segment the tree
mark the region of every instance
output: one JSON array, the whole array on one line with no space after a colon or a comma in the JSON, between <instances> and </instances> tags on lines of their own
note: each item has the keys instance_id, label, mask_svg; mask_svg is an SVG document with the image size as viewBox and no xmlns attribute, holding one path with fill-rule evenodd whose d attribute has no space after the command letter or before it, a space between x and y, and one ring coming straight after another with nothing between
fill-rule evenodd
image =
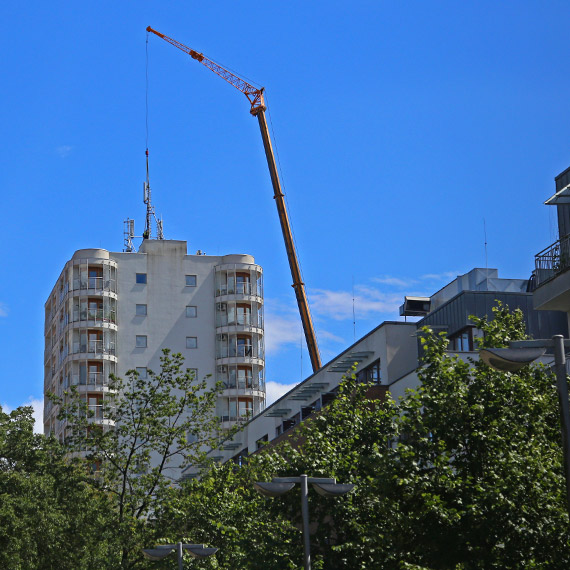
<instances>
[{"instance_id":1,"label":"tree","mask_svg":"<svg viewBox=\"0 0 570 570\"><path fill-rule=\"evenodd\" d=\"M41 570L45 569L72 570L86 570L90 568L101 568L107 558L108 537L112 533L107 518L108 504L105 496L97 492L89 483L88 474L76 463L65 458L65 450L55 440L33 433L32 408L20 407L8 414L0 410L0 567L15 570Z\"/></svg>"},{"instance_id":2,"label":"tree","mask_svg":"<svg viewBox=\"0 0 570 570\"><path fill-rule=\"evenodd\" d=\"M478 360L462 360L446 352L447 338L425 329L422 340L424 359L418 374L422 386L399 402L367 399L367 386L357 384L354 377L345 379L336 400L302 427L297 446L287 443L253 456L246 467L215 469L179 493L173 533L192 526L203 529L202 539L218 547L224 540L214 520L223 520L223 529L237 529L224 547L231 551L218 557L220 568L233 568L230 556L251 555L239 568L280 568L268 545L284 541L279 552L287 552L293 568L301 567L298 498L293 491L278 499L261 499L253 495L252 484L256 479L305 473L357 484L355 491L345 497L331 500L310 493L314 568L341 569L408 569L455 570L503 568L536 568L561 569L570 567L570 536L566 504L557 397L551 372L542 365L528 367L515 374L494 371ZM484 333L481 345L505 346L509 340L525 337L522 313L499 305L494 310L494 319L472 319ZM282 531L266 522L266 514L283 526Z\"/></svg>"},{"instance_id":3,"label":"tree","mask_svg":"<svg viewBox=\"0 0 570 570\"><path fill-rule=\"evenodd\" d=\"M160 532L150 522L159 505L174 483L173 468L206 462L206 450L218 447L220 440L219 419L214 415L219 386L209 391L205 380L197 381L190 369L183 370L183 357L165 349L161 358L161 369L158 374L148 369L147 378L143 378L134 370L127 371L126 380L113 376L109 393L103 403L104 422L92 422L93 413L75 389L66 395L66 401L57 402L62 406L59 418L67 423L67 447L95 467L94 483L112 498L114 509L114 527L118 541L117 556L109 568L131 568L143 565L141 549L160 537Z\"/></svg>"}]
</instances>

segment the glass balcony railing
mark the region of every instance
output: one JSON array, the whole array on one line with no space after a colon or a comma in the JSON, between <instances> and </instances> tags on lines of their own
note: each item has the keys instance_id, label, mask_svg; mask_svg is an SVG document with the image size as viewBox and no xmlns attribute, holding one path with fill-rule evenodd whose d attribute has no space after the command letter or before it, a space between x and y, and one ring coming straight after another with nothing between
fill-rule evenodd
<instances>
[{"instance_id":1,"label":"glass balcony railing","mask_svg":"<svg viewBox=\"0 0 570 570\"><path fill-rule=\"evenodd\" d=\"M73 351L75 354L80 353L104 354L108 354L115 355L115 346L113 342L107 342L105 345L103 340L90 340L85 343L77 342L73 343Z\"/></svg>"},{"instance_id":2,"label":"glass balcony railing","mask_svg":"<svg viewBox=\"0 0 570 570\"><path fill-rule=\"evenodd\" d=\"M116 323L116 311L113 309L108 309L104 310L103 308L93 309L82 309L74 308L73 315L73 322L87 321L100 322Z\"/></svg>"},{"instance_id":3,"label":"glass balcony railing","mask_svg":"<svg viewBox=\"0 0 570 570\"><path fill-rule=\"evenodd\" d=\"M108 378L101 372L92 372L85 374L73 374L73 382L75 385L90 386L107 386L109 382Z\"/></svg>"},{"instance_id":4,"label":"glass balcony railing","mask_svg":"<svg viewBox=\"0 0 570 570\"><path fill-rule=\"evenodd\" d=\"M244 390L248 389L264 391L264 383L259 381L251 380L253 379L245 380L240 380L236 381L231 379L227 380L227 379L222 381L224 389L237 389Z\"/></svg>"},{"instance_id":5,"label":"glass balcony railing","mask_svg":"<svg viewBox=\"0 0 570 570\"><path fill-rule=\"evenodd\" d=\"M257 295L261 296L261 292L260 288L258 288L256 283L237 283L235 284L224 284L219 286L216 290L216 296L225 295L231 295L235 294L242 295Z\"/></svg>"},{"instance_id":6,"label":"glass balcony railing","mask_svg":"<svg viewBox=\"0 0 570 570\"><path fill-rule=\"evenodd\" d=\"M116 281L113 279L106 279L103 277L85 277L83 278L77 278L73 279L73 290L104 290L114 292L116 291Z\"/></svg>"},{"instance_id":7,"label":"glass balcony railing","mask_svg":"<svg viewBox=\"0 0 570 570\"><path fill-rule=\"evenodd\" d=\"M244 357L263 358L263 351L252 345L241 345L235 346L218 346L216 358L237 357Z\"/></svg>"},{"instance_id":8,"label":"glass balcony railing","mask_svg":"<svg viewBox=\"0 0 570 570\"><path fill-rule=\"evenodd\" d=\"M235 314L219 312L216 317L216 326L249 326L263 328L263 322L261 316L262 315L249 313Z\"/></svg>"}]
</instances>

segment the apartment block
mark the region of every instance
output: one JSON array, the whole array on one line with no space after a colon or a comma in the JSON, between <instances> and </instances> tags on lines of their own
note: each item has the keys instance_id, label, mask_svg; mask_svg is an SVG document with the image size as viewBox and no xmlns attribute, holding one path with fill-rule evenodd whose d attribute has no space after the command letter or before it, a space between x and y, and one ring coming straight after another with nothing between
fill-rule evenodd
<instances>
[{"instance_id":1,"label":"apartment block","mask_svg":"<svg viewBox=\"0 0 570 570\"><path fill-rule=\"evenodd\" d=\"M144 378L149 370L158 371L163 347L183 354L186 367L193 369L200 379L210 374L209 385L221 380L224 388L218 400L216 412L223 427L229 427L260 413L265 405L263 294L263 271L251 255L235 254L222 256L188 255L186 241L155 239L145 239L137 252L112 252L102 249L80 249L66 263L45 304L45 358L44 393L61 394L73 384L94 413L92 421L104 425L110 422L103 415L103 402L109 394L109 374L123 375L133 368ZM57 420L57 408L46 397L44 412L44 432L64 440L66 426Z\"/></svg>"}]
</instances>

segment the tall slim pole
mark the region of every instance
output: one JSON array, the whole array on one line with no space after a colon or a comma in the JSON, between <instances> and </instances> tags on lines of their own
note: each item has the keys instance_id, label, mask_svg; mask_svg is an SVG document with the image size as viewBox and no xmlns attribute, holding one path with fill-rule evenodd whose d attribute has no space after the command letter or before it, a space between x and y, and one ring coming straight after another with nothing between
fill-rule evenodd
<instances>
[{"instance_id":1,"label":"tall slim pole","mask_svg":"<svg viewBox=\"0 0 570 570\"><path fill-rule=\"evenodd\" d=\"M308 479L307 475L300 475L301 499L301 505L303 524L304 557L304 570L311 570L310 545L309 522L308 497Z\"/></svg>"},{"instance_id":2,"label":"tall slim pole","mask_svg":"<svg viewBox=\"0 0 570 570\"><path fill-rule=\"evenodd\" d=\"M570 412L568 396L568 388L566 370L566 363L564 343L564 337L561 335L556 335L551 339L553 340L555 361L555 370L559 400L561 417L561 426L566 484L567 504L569 515L570 517Z\"/></svg>"},{"instance_id":3,"label":"tall slim pole","mask_svg":"<svg viewBox=\"0 0 570 570\"><path fill-rule=\"evenodd\" d=\"M182 542L178 542L180 543L177 543L177 548L178 568L179 570L183 570L183 546Z\"/></svg>"}]
</instances>

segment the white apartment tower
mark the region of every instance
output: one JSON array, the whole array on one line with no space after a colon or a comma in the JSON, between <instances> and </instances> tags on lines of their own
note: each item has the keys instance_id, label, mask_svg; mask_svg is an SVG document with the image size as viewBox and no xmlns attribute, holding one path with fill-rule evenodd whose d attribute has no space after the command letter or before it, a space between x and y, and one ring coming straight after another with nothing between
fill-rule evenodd
<instances>
[{"instance_id":1,"label":"white apartment tower","mask_svg":"<svg viewBox=\"0 0 570 570\"><path fill-rule=\"evenodd\" d=\"M76 251L64 267L45 305L45 360L44 393L62 394L70 385L75 385L94 412L93 421L103 423L102 403L108 393L109 374L124 375L127 370L135 369L144 377L149 369L158 371L163 347L183 354L186 367L194 369L198 378L211 375L209 382L222 381L224 389L218 400L217 413L224 428L261 412L265 404L263 304L262 268L255 264L252 256L239 254L222 256L188 255L186 241L145 239L137 252L112 252L102 249L84 249ZM64 427L58 421L56 408L46 398L44 412L44 432L62 439Z\"/></svg>"}]
</instances>

